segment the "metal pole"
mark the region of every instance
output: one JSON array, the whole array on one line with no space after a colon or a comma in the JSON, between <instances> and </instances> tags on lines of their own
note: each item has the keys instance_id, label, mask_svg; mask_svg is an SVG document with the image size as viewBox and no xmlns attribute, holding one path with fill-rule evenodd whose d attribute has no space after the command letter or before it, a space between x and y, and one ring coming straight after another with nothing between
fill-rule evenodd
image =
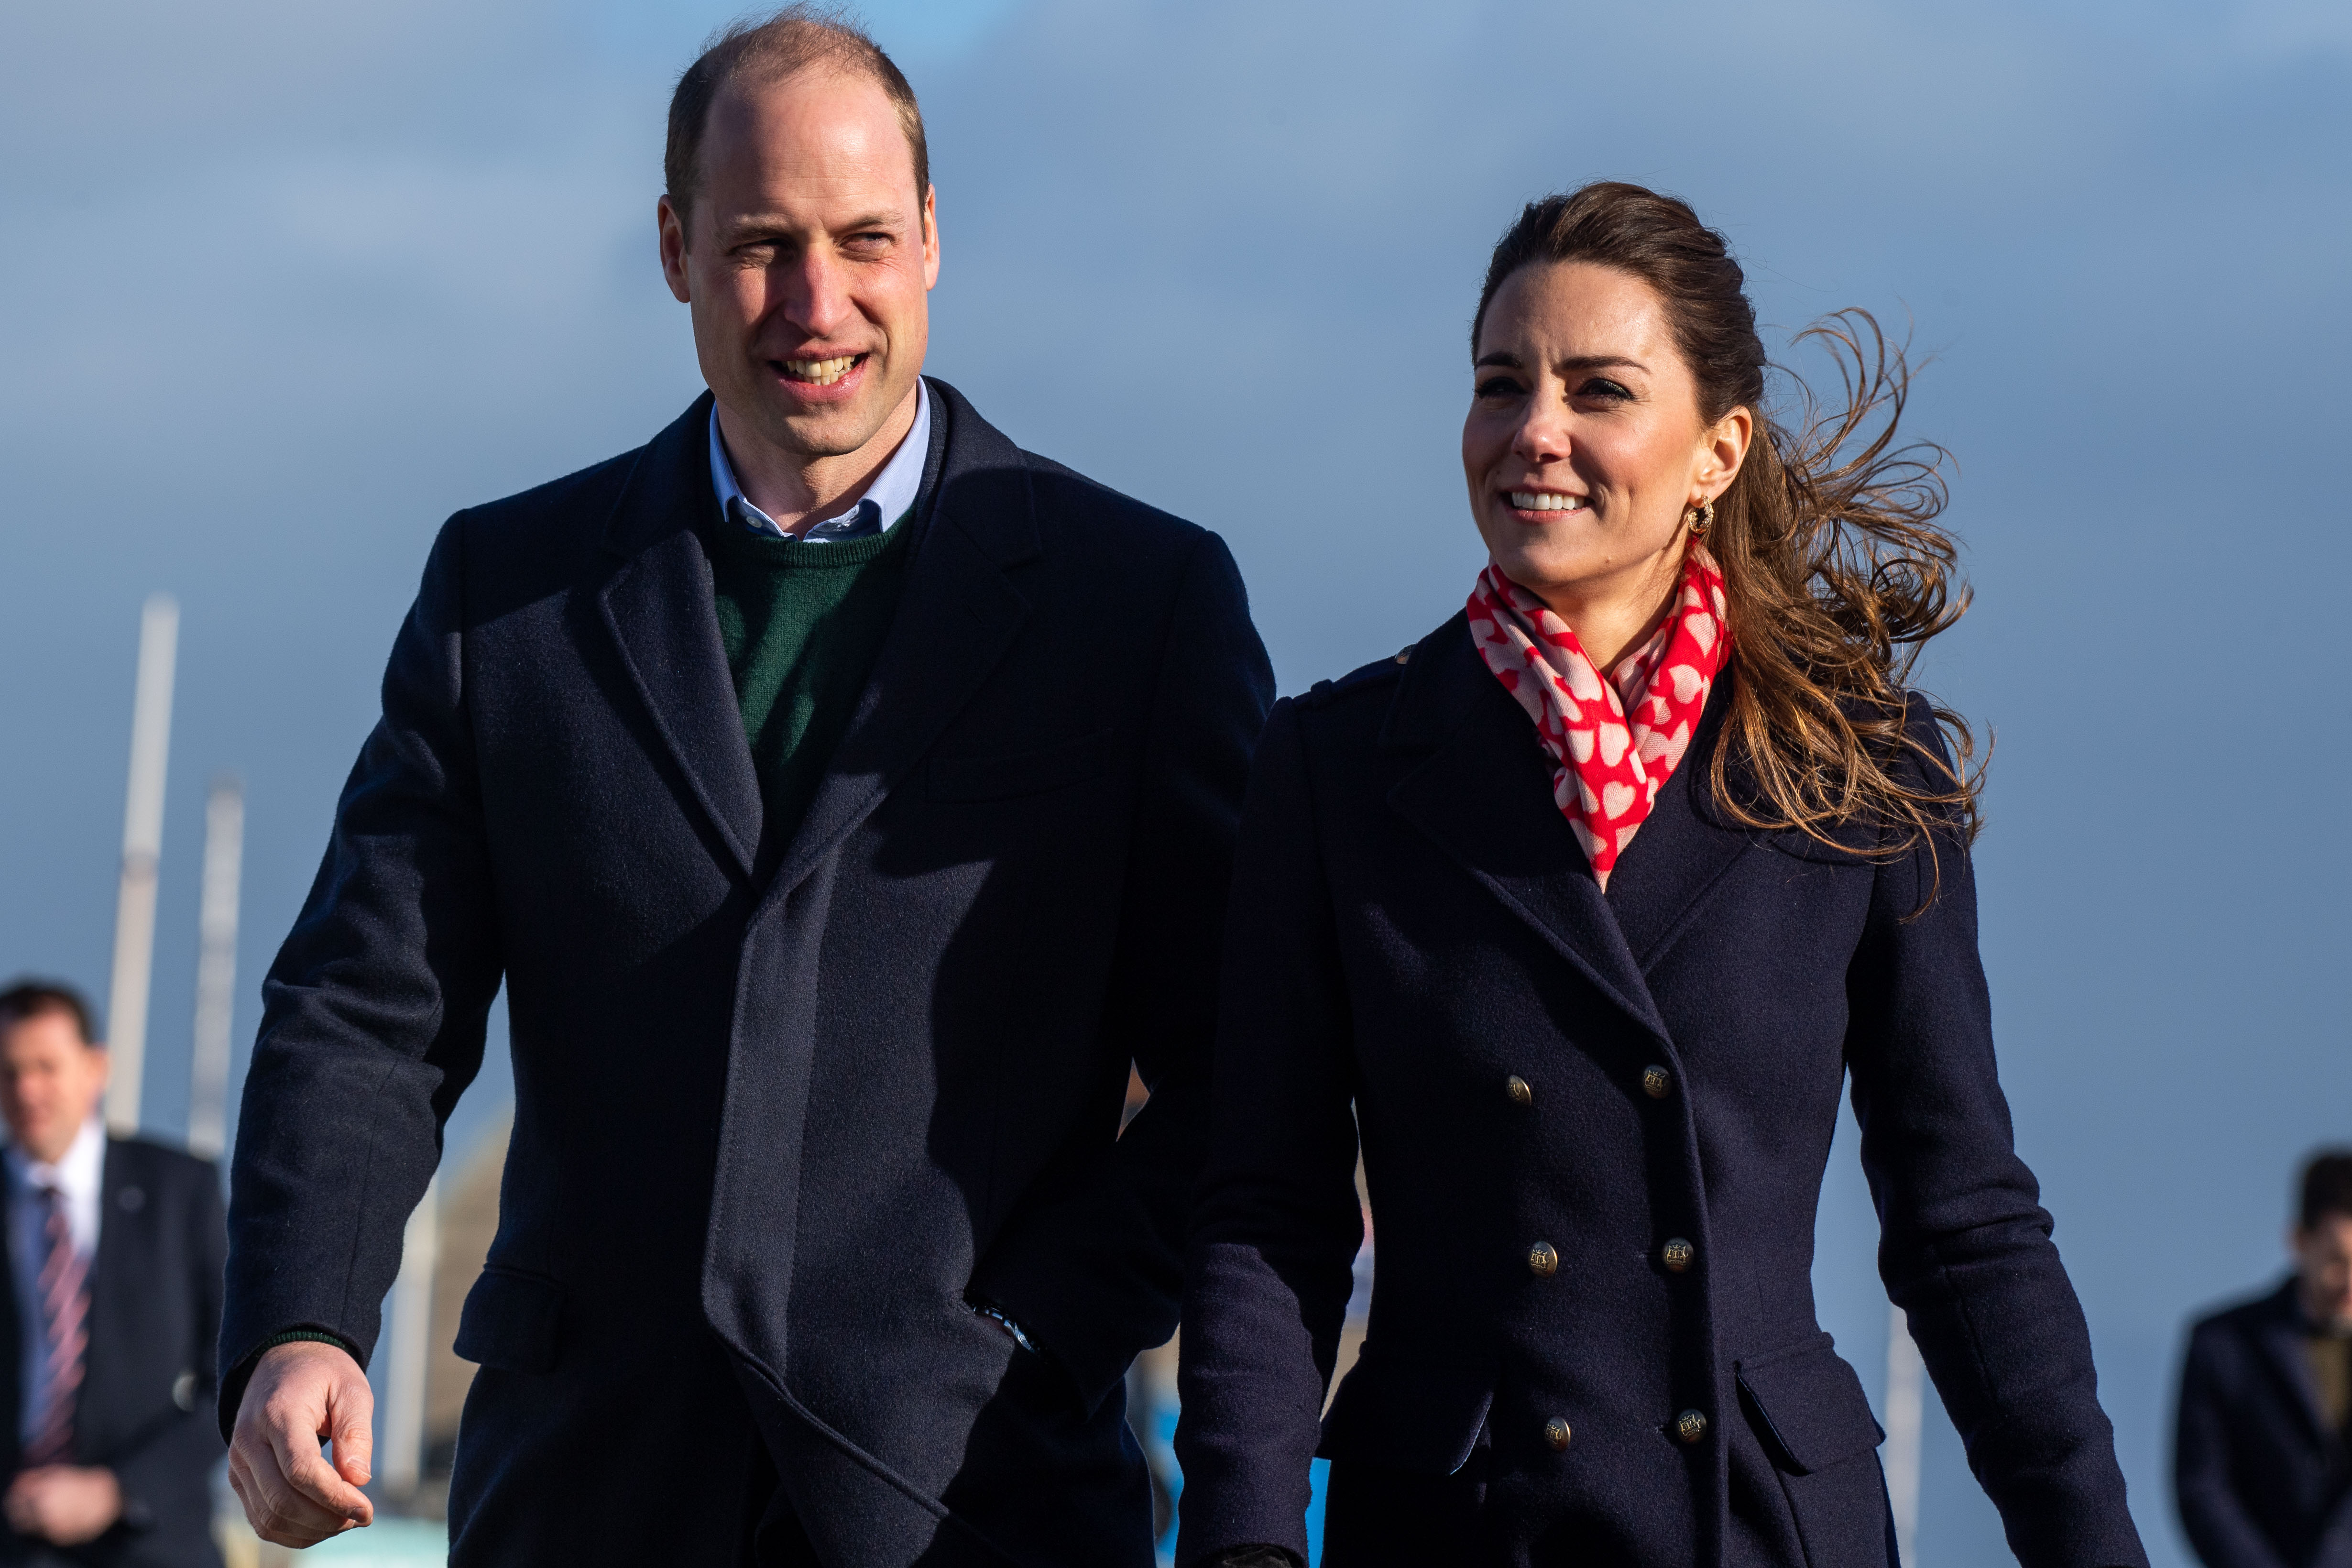
<instances>
[{"instance_id":1,"label":"metal pole","mask_svg":"<svg viewBox=\"0 0 2352 1568\"><path fill-rule=\"evenodd\" d=\"M1916 1546L1922 1471L1921 1456L1924 1400L1924 1366L1901 1307L1891 1310L1885 1413L1887 1436L1885 1449L1885 1473L1902 1568L1916 1568Z\"/></svg>"},{"instance_id":2,"label":"metal pole","mask_svg":"<svg viewBox=\"0 0 2352 1568\"><path fill-rule=\"evenodd\" d=\"M144 1051L152 957L155 910L178 626L177 604L168 595L156 594L143 606L136 681L117 925L109 1007L110 1077L106 1095L107 1123L119 1133L134 1133L140 1126Z\"/></svg>"},{"instance_id":3,"label":"metal pole","mask_svg":"<svg viewBox=\"0 0 2352 1568\"><path fill-rule=\"evenodd\" d=\"M380 1473L387 1497L402 1500L415 1494L421 1480L427 1379L431 1351L430 1321L435 1268L439 1247L437 1175L411 1215L404 1229L401 1267L392 1291L392 1319L385 1356Z\"/></svg>"},{"instance_id":4,"label":"metal pole","mask_svg":"<svg viewBox=\"0 0 2352 1568\"><path fill-rule=\"evenodd\" d=\"M189 1151L205 1158L217 1157L225 1148L226 1086L230 1061L243 820L242 790L236 777L225 775L214 781L207 800L199 919L200 950L197 972L187 1133Z\"/></svg>"}]
</instances>

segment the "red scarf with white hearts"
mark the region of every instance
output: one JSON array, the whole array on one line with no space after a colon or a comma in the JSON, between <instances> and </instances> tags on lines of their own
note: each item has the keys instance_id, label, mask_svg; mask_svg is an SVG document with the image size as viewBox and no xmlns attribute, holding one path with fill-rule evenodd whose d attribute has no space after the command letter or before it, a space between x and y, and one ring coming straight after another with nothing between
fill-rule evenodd
<instances>
[{"instance_id":1,"label":"red scarf with white hearts","mask_svg":"<svg viewBox=\"0 0 2352 1568\"><path fill-rule=\"evenodd\" d=\"M1713 683L1729 656L1723 576L1707 553L1694 542L1687 553L1677 604L1655 633L1601 679L1567 623L1531 594L1490 566L1482 572L1467 605L1471 636L1488 668L1535 721L1540 743L1555 763L1554 798L1586 853L1596 881L1605 892L1612 869L1649 814L1660 789L1688 749Z\"/></svg>"}]
</instances>

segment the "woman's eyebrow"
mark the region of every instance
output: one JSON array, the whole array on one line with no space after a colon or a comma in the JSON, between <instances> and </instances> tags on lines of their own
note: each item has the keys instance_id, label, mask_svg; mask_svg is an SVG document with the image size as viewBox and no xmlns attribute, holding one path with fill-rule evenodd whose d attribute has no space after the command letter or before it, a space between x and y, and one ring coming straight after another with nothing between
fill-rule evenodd
<instances>
[{"instance_id":1,"label":"woman's eyebrow","mask_svg":"<svg viewBox=\"0 0 2352 1568\"><path fill-rule=\"evenodd\" d=\"M1611 353L1570 356L1558 362L1556 367L1560 373L1612 368L1629 368L1646 372L1649 368L1644 363L1626 355ZM1521 358L1510 352L1498 350L1480 357L1474 362L1474 368L1523 368Z\"/></svg>"}]
</instances>

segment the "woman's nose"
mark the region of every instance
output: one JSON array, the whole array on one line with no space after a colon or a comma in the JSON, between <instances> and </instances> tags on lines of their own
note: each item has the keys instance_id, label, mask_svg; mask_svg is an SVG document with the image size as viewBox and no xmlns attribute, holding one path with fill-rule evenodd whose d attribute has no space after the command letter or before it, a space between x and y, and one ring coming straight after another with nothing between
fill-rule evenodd
<instances>
[{"instance_id":1,"label":"woman's nose","mask_svg":"<svg viewBox=\"0 0 2352 1568\"><path fill-rule=\"evenodd\" d=\"M1522 460L1532 463L1557 461L1565 458L1571 449L1571 437L1568 421L1559 410L1538 407L1531 409L1514 433L1513 454Z\"/></svg>"}]
</instances>

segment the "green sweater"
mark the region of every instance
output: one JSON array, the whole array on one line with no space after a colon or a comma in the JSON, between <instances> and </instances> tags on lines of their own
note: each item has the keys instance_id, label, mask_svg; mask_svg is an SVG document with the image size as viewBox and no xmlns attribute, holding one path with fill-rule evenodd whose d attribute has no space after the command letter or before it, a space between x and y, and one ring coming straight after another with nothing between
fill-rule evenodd
<instances>
[{"instance_id":1,"label":"green sweater","mask_svg":"<svg viewBox=\"0 0 2352 1568\"><path fill-rule=\"evenodd\" d=\"M765 807L759 858L771 865L797 830L859 699L898 607L905 579L909 530L903 520L878 535L838 542L809 543L754 532L722 521L714 530L712 557L717 617Z\"/></svg>"}]
</instances>

